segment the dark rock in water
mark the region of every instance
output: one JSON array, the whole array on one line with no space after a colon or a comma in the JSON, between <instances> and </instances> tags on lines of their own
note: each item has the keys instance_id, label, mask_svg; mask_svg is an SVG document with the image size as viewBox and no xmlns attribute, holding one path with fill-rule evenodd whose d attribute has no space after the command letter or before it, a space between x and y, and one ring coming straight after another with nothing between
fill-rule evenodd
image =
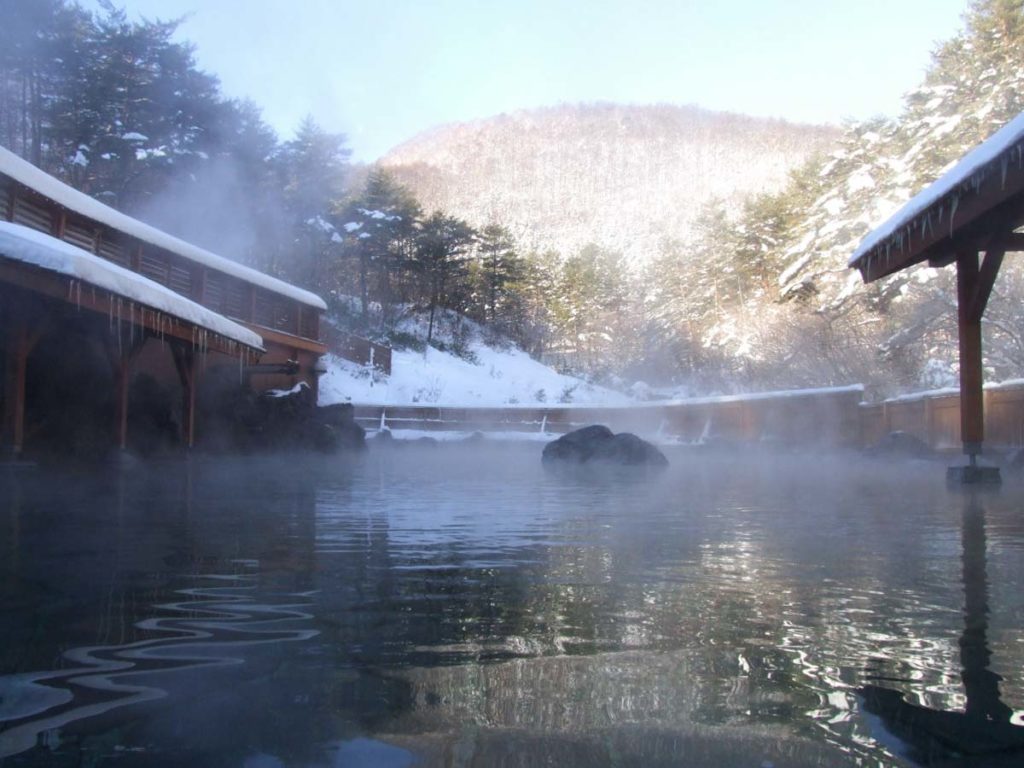
<instances>
[{"instance_id":1,"label":"dark rock in water","mask_svg":"<svg viewBox=\"0 0 1024 768\"><path fill-rule=\"evenodd\" d=\"M365 447L365 430L355 422L354 407L350 402L315 408L314 420L328 428L333 436L334 449L359 450Z\"/></svg>"},{"instance_id":2,"label":"dark rock in water","mask_svg":"<svg viewBox=\"0 0 1024 768\"><path fill-rule=\"evenodd\" d=\"M289 391L272 390L257 395L250 390L240 387L209 399L206 407L211 411L198 421L206 426L201 444L214 450L245 451L313 450L328 453L344 450L362 450L365 446L365 430L355 422L353 405L346 403L319 408L312 390L303 383Z\"/></svg>"},{"instance_id":3,"label":"dark rock in water","mask_svg":"<svg viewBox=\"0 0 1024 768\"><path fill-rule=\"evenodd\" d=\"M895 431L888 434L873 446L866 450L869 455L884 457L930 458L935 455L933 450L922 440L908 433L901 431Z\"/></svg>"},{"instance_id":4,"label":"dark rock in water","mask_svg":"<svg viewBox=\"0 0 1024 768\"><path fill-rule=\"evenodd\" d=\"M582 464L590 462L605 462L629 466L668 466L668 460L660 450L650 443L630 433L615 434L604 425L593 425L569 433L548 444L544 449L542 459L545 464L561 463L572 464Z\"/></svg>"}]
</instances>

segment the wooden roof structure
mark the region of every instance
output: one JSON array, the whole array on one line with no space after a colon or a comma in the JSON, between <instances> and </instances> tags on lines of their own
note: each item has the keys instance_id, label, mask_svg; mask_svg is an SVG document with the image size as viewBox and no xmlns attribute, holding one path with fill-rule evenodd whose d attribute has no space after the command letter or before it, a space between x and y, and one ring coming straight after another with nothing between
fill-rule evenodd
<instances>
[{"instance_id":1,"label":"wooden roof structure","mask_svg":"<svg viewBox=\"0 0 1024 768\"><path fill-rule=\"evenodd\" d=\"M128 382L133 361L146 337L157 337L169 345L186 397L183 428L186 445L192 445L198 359L209 351L239 359L239 366L261 359L271 367L292 369L302 360L302 375L315 381L315 362L327 349L320 339L320 316L327 306L318 295L207 251L132 218L68 186L0 146L0 345L3 379L0 442L10 443L15 456L21 452L24 435L25 387L28 358L52 318L65 315L69 306L85 321L108 318L117 344L107 341L115 378L119 444L125 447ZM123 340L121 326L129 329Z\"/></svg>"},{"instance_id":2,"label":"wooden roof structure","mask_svg":"<svg viewBox=\"0 0 1024 768\"><path fill-rule=\"evenodd\" d=\"M972 469L984 441L981 319L1006 252L1024 251L1024 234L1016 232L1024 223L1024 113L1019 115L968 153L959 162L866 237L850 259L849 266L859 270L865 282L871 282L924 262L933 268L956 264L960 369L961 438Z\"/></svg>"},{"instance_id":3,"label":"wooden roof structure","mask_svg":"<svg viewBox=\"0 0 1024 768\"><path fill-rule=\"evenodd\" d=\"M0 146L0 219L48 234L152 280L193 301L258 333L265 342L322 356L327 349L320 341L320 316L327 307L322 298L296 286L188 243L120 212L54 178Z\"/></svg>"}]
</instances>

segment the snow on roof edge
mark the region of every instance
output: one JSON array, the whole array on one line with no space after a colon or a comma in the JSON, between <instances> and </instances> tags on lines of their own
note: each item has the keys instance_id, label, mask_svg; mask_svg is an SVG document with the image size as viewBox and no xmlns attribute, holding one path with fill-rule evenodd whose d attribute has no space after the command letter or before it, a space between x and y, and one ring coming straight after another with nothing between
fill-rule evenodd
<instances>
[{"instance_id":1,"label":"snow on roof edge","mask_svg":"<svg viewBox=\"0 0 1024 768\"><path fill-rule=\"evenodd\" d=\"M0 145L0 172L66 208L136 238L184 257L192 261L218 270L318 309L326 310L326 303L318 295L203 249L126 215L75 189L33 165Z\"/></svg>"},{"instance_id":2,"label":"snow on roof edge","mask_svg":"<svg viewBox=\"0 0 1024 768\"><path fill-rule=\"evenodd\" d=\"M963 156L957 164L912 198L881 225L866 235L848 261L848 267L853 268L866 255L944 196L966 181L985 166L995 161L1005 152L1024 140L1024 111L985 140Z\"/></svg>"},{"instance_id":3,"label":"snow on roof edge","mask_svg":"<svg viewBox=\"0 0 1024 768\"><path fill-rule=\"evenodd\" d=\"M113 263L71 244L21 225L0 220L0 258L7 258L70 277L201 327L254 349L264 350L262 337L239 324L197 303L146 277Z\"/></svg>"}]
</instances>

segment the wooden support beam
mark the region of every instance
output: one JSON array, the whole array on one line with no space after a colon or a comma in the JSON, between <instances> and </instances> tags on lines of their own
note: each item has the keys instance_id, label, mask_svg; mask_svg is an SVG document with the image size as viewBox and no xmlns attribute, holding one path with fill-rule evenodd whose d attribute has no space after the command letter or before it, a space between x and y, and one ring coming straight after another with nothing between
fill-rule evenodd
<instances>
[{"instance_id":1,"label":"wooden support beam","mask_svg":"<svg viewBox=\"0 0 1024 768\"><path fill-rule=\"evenodd\" d=\"M1008 252L1024 252L1024 233L1012 232L1004 237L1004 244Z\"/></svg>"},{"instance_id":2,"label":"wooden support beam","mask_svg":"<svg viewBox=\"0 0 1024 768\"><path fill-rule=\"evenodd\" d=\"M39 316L35 309L15 301L12 321L8 328L7 337L4 385L4 407L0 429L0 441L7 446L16 458L23 452L25 435L25 406L27 367L29 356L39 341L52 326L51 318Z\"/></svg>"},{"instance_id":3,"label":"wooden support beam","mask_svg":"<svg viewBox=\"0 0 1024 768\"><path fill-rule=\"evenodd\" d=\"M196 394L198 374L198 356L192 346L179 343L170 343L172 354L183 389L182 416L182 440L185 447L189 450L194 446L195 430L195 416Z\"/></svg>"},{"instance_id":4,"label":"wooden support beam","mask_svg":"<svg viewBox=\"0 0 1024 768\"><path fill-rule=\"evenodd\" d=\"M5 364L5 382L3 432L4 440L14 458L21 456L24 446L25 402L27 367L28 357L31 349L28 329L24 323L14 322L7 333L7 352Z\"/></svg>"},{"instance_id":5,"label":"wooden support beam","mask_svg":"<svg viewBox=\"0 0 1024 768\"><path fill-rule=\"evenodd\" d=\"M115 411L114 416L115 438L119 449L126 450L128 434L128 416L129 394L132 365L146 342L147 338L144 333L132 346L122 346L120 351L115 344L108 342L107 350L114 376Z\"/></svg>"},{"instance_id":6,"label":"wooden support beam","mask_svg":"<svg viewBox=\"0 0 1024 768\"><path fill-rule=\"evenodd\" d=\"M1007 251L1021 250L1022 241L1014 231L1024 223L1024 195L1017 195L997 205L970 224L955 232L953 236L942 239L921 252L917 257L917 261L927 260L930 267L940 268L956 263L959 253L985 250L997 241L1003 245Z\"/></svg>"},{"instance_id":7,"label":"wooden support beam","mask_svg":"<svg viewBox=\"0 0 1024 768\"><path fill-rule=\"evenodd\" d=\"M968 312L971 322L980 323L983 315L1006 251L1006 247L1000 246L986 252L978 273L978 280L970 299Z\"/></svg>"},{"instance_id":8,"label":"wooden support beam","mask_svg":"<svg viewBox=\"0 0 1024 768\"><path fill-rule=\"evenodd\" d=\"M961 435L964 453L973 459L982 452L984 438L982 344L980 317L972 317L971 304L980 286L979 254L975 252L966 252L959 255L957 262L957 281L961 414Z\"/></svg>"}]
</instances>

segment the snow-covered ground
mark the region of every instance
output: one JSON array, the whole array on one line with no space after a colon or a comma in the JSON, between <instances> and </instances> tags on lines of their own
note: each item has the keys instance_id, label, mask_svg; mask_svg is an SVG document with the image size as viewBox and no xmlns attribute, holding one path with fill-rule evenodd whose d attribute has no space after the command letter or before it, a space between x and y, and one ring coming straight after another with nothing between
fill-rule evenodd
<instances>
[{"instance_id":1,"label":"snow-covered ground","mask_svg":"<svg viewBox=\"0 0 1024 768\"><path fill-rule=\"evenodd\" d=\"M622 393L589 384L580 379L560 374L515 348L501 351L476 340L469 345L476 358L476 363L429 347L425 352L407 350L393 352L391 376L372 374L368 368L331 355L325 358L328 370L320 381L319 401L323 405L349 401L359 404L479 406L588 404L623 405L634 401Z\"/></svg>"}]
</instances>

